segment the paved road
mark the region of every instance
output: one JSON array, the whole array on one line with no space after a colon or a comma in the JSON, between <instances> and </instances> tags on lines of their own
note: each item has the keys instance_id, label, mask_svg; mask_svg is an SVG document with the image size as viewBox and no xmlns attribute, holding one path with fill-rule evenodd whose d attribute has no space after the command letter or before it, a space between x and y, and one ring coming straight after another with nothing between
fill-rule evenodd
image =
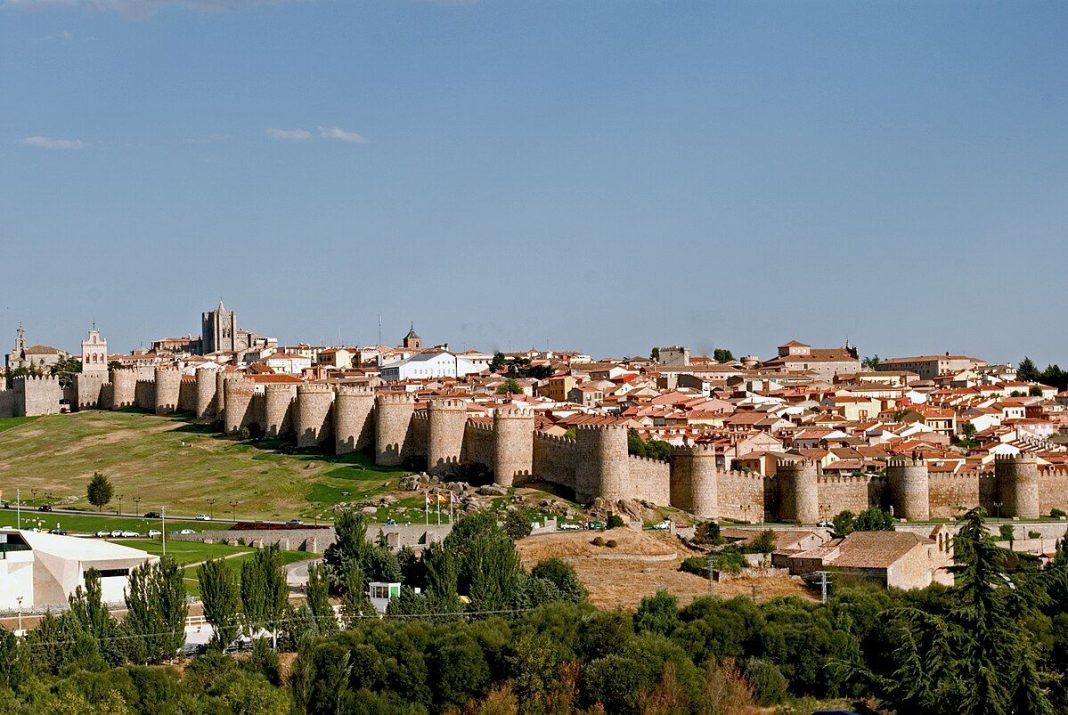
<instances>
[{"instance_id":1,"label":"paved road","mask_svg":"<svg viewBox=\"0 0 1068 715\"><path fill-rule=\"evenodd\" d=\"M292 588L302 589L307 584L308 578L308 569L311 564L316 563L321 563L322 559L311 559L288 564L284 566L288 585Z\"/></svg>"}]
</instances>

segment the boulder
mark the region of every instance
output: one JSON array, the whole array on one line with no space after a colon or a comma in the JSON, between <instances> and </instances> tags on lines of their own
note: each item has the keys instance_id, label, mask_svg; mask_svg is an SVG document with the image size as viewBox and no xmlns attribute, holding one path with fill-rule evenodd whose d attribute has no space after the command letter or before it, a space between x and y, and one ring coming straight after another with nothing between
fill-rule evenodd
<instances>
[{"instance_id":1,"label":"boulder","mask_svg":"<svg viewBox=\"0 0 1068 715\"><path fill-rule=\"evenodd\" d=\"M509 490L505 487L493 484L489 484L479 487L478 494L485 496L507 496Z\"/></svg>"}]
</instances>

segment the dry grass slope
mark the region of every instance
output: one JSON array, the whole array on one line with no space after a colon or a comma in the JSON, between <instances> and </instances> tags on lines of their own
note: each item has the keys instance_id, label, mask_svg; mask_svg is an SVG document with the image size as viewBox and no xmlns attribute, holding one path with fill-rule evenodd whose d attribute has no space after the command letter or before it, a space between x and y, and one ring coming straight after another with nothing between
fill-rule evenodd
<instances>
[{"instance_id":1,"label":"dry grass slope","mask_svg":"<svg viewBox=\"0 0 1068 715\"><path fill-rule=\"evenodd\" d=\"M387 491L403 474L402 470L375 468L362 454L339 457L316 454L284 454L273 448L278 445L245 443L223 437L180 419L142 413L89 411L72 414L43 417L4 428L6 420L0 419L0 490L10 499L18 486L26 499L36 489L39 500L47 493L65 505L89 508L84 491L95 470L109 476L117 494L124 494L123 509L133 511L135 497L140 497L140 511L156 510L164 503L170 512L188 514L209 511L209 499L216 499L214 510L217 517L230 516L230 501L238 501L237 517L277 519L328 514L329 506L340 501L353 501Z\"/></svg>"}]
</instances>

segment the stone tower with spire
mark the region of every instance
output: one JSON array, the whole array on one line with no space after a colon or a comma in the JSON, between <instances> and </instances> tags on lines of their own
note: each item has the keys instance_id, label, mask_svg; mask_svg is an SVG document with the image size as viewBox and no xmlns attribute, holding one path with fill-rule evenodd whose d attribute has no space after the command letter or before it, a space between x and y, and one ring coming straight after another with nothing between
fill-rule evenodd
<instances>
[{"instance_id":1,"label":"stone tower with spire","mask_svg":"<svg viewBox=\"0 0 1068 715\"><path fill-rule=\"evenodd\" d=\"M221 299L215 310L202 313L202 333L201 350L204 355L220 351L234 351L239 349L237 342L238 332L236 312L227 310Z\"/></svg>"},{"instance_id":2,"label":"stone tower with spire","mask_svg":"<svg viewBox=\"0 0 1068 715\"><path fill-rule=\"evenodd\" d=\"M420 350L422 347L422 339L418 336L414 330L414 323L411 323L409 333L404 337L402 345L404 349L415 350Z\"/></svg>"}]
</instances>

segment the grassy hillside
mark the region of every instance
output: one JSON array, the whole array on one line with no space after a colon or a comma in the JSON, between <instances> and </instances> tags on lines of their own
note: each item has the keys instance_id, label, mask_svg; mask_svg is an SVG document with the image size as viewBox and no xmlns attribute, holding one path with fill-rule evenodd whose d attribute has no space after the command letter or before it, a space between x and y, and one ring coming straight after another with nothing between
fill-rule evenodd
<instances>
[{"instance_id":1,"label":"grassy hillside","mask_svg":"<svg viewBox=\"0 0 1068 715\"><path fill-rule=\"evenodd\" d=\"M14 499L16 488L21 488L24 500L91 509L86 499L86 486L95 470L110 477L116 495L110 507L118 507L118 494L123 494L123 511L156 511L165 503L170 514L208 513L210 500L214 499L215 518L230 518L230 502L236 500L238 519L329 518L331 505L344 501L355 501L391 490L404 472L400 469L376 467L365 455L282 454L277 444L234 441L181 419L136 412L89 411L24 420L0 419L0 490L5 501Z\"/></svg>"}]
</instances>

